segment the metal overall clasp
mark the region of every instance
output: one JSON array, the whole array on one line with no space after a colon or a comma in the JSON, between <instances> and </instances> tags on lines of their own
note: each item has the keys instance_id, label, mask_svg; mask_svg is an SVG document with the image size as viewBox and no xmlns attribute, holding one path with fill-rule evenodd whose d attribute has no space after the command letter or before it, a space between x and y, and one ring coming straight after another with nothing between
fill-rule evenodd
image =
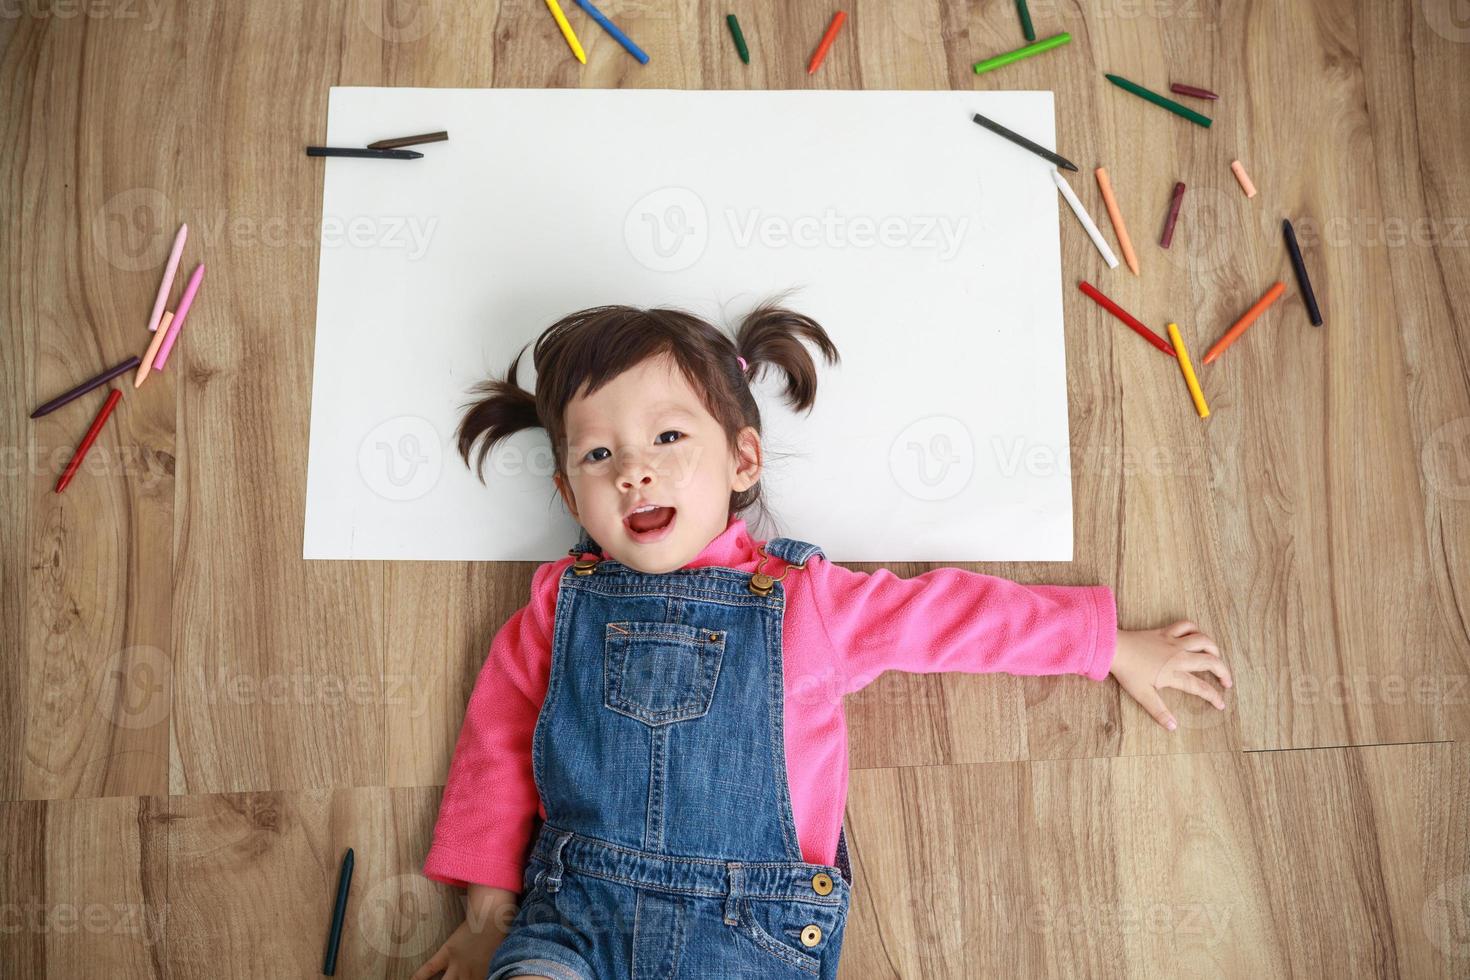
<instances>
[{"instance_id":1,"label":"metal overall clasp","mask_svg":"<svg viewBox=\"0 0 1470 980\"><path fill-rule=\"evenodd\" d=\"M577 558L573 565L574 574L578 576L587 576L593 574L598 563L603 559L599 558L584 559L580 557L583 553L574 546L568 553L571 557Z\"/></svg>"},{"instance_id":2,"label":"metal overall clasp","mask_svg":"<svg viewBox=\"0 0 1470 980\"><path fill-rule=\"evenodd\" d=\"M807 566L805 562L799 565L788 563L781 573L779 577L774 578L762 571L765 562L772 557L766 553L763 547L759 549L760 558L748 584L750 591L756 595L764 597L770 595L776 582L783 581L790 569L803 569Z\"/></svg>"}]
</instances>

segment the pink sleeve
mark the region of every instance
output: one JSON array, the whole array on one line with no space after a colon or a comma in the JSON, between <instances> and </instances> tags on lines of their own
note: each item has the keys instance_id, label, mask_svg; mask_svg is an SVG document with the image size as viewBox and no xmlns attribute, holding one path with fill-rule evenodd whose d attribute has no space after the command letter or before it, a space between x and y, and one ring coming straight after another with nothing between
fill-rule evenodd
<instances>
[{"instance_id":1,"label":"pink sleeve","mask_svg":"<svg viewBox=\"0 0 1470 980\"><path fill-rule=\"evenodd\" d=\"M1001 672L1019 675L1081 674L1097 681L1107 678L1115 650L1116 611L1112 592L1105 586L1024 585L1002 578L953 567L938 568L904 580L885 568L872 573L853 571L819 557L808 565L814 602L844 674L847 694L862 688L889 669L913 672Z\"/></svg>"},{"instance_id":2,"label":"pink sleeve","mask_svg":"<svg viewBox=\"0 0 1470 980\"><path fill-rule=\"evenodd\" d=\"M532 736L548 684L554 612L561 570L569 559L541 565L533 576L531 603L514 613L496 634L472 692L457 741L423 873L432 880L458 886L474 883L520 892L533 821L541 807L532 769Z\"/></svg>"}]
</instances>

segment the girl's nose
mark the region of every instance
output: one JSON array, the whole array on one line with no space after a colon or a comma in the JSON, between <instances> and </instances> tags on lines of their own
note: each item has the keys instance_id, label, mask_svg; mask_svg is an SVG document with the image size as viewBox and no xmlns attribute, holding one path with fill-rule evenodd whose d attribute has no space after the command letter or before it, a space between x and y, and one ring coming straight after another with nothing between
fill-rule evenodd
<instances>
[{"instance_id":1,"label":"girl's nose","mask_svg":"<svg viewBox=\"0 0 1470 980\"><path fill-rule=\"evenodd\" d=\"M654 472L651 464L645 455L634 450L629 450L623 454L619 468L619 482L622 487L629 488L636 484L646 484L652 479Z\"/></svg>"}]
</instances>

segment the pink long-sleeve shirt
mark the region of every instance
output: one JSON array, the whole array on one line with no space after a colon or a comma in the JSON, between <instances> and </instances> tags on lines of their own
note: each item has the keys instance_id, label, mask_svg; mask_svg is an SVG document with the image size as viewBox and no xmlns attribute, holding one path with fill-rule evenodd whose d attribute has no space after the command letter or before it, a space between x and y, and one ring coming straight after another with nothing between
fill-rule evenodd
<instances>
[{"instance_id":1,"label":"pink long-sleeve shirt","mask_svg":"<svg viewBox=\"0 0 1470 980\"><path fill-rule=\"evenodd\" d=\"M884 569L862 574L816 556L783 579L786 601L783 620L784 734L789 788L798 839L804 861L833 865L848 787L847 736L841 695L859 690L886 670L1000 672L1021 675L1080 674L1099 681L1107 677L1115 651L1116 613L1112 592L1106 587L1027 585L954 567L937 568L905 580ZM514 613L496 635L469 702L451 763L424 875L452 885L483 884L519 893L535 815L547 817L532 774L531 740L548 684L554 613L560 580L572 557L542 564L533 575L531 602ZM720 566L754 572L759 546L738 516L685 567Z\"/></svg>"}]
</instances>

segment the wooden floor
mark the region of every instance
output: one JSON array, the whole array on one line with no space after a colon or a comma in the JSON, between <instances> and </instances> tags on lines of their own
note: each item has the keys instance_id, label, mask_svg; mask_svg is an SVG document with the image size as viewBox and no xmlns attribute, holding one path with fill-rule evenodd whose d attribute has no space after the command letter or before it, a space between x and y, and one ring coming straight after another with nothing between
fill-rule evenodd
<instances>
[{"instance_id":1,"label":"wooden floor","mask_svg":"<svg viewBox=\"0 0 1470 980\"><path fill-rule=\"evenodd\" d=\"M1084 168L1072 185L1102 220L1092 167L1107 164L1138 247L1143 277L1107 270L1070 215L1061 213L1064 280L1089 279L1155 326L1178 319L1196 355L1276 278L1289 295L1202 379L1214 414L1199 421L1172 366L1071 288L1065 290L1077 557L1071 564L967 566L1027 581L1113 585L1125 628L1191 616L1218 639L1238 681L1226 713L1171 695L1182 729L1165 734L1109 680L889 674L850 700L852 782L848 816L857 884L842 976L1470 976L1470 22L1458 0L1232 4L1201 0L1031 0L1039 35L1071 31L1070 46L978 78L969 64L1022 41L1011 3L859 2L818 75L803 70L831 5L610 0L602 5L653 57L641 68L595 27L580 28L589 64L572 61L542 3L344 2L24 3L0 16L4 247L0 469L0 747L0 975L8 977L291 977L317 972L341 851L356 848L357 869L341 976L405 978L459 921L459 896L418 876L462 709L492 633L526 598L534 564L303 562L301 554L322 168L300 151L324 133L329 85L1055 89L1059 148ZM49 490L99 397L29 422L33 406L141 347L159 271L179 220L211 271L170 371L127 396L67 494ZM1198 128L1112 88L1107 70L1161 90L1176 79L1216 89L1213 128ZM1283 216L1295 219L1327 318L1309 327L1279 236ZM1157 247L1158 228L1174 181L1190 185L1173 249ZM738 63L723 22L738 12L754 59ZM1227 167L1239 157L1261 193L1247 201Z\"/></svg>"}]
</instances>

